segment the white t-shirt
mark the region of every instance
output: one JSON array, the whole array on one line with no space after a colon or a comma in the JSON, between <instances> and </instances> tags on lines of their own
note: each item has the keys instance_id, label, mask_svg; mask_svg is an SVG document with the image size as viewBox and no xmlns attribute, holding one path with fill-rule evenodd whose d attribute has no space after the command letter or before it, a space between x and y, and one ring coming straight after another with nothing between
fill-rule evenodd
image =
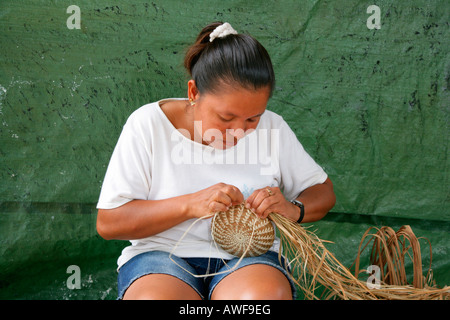
<instances>
[{"instance_id":1,"label":"white t-shirt","mask_svg":"<svg viewBox=\"0 0 450 320\"><path fill-rule=\"evenodd\" d=\"M311 186L322 183L327 179L327 175L323 170L307 153L282 117L266 109L261 117L256 130L239 140L236 146L222 150L196 142L188 138L175 128L160 107L161 100L141 107L131 114L124 127L111 158L104 180L97 209L110 209L115 208L135 199L150 200L165 199L196 192L221 182L238 187L246 199L254 190L268 186L280 187L286 199L291 200L296 198L302 191ZM233 257L217 247L212 240L210 232L211 219L199 220L191 219L153 236L142 239L130 240L131 245L125 248L118 260L119 268L135 255L152 250L159 250L169 252L181 257L212 257L229 259ZM272 249L277 252L277 242Z\"/></svg>"}]
</instances>

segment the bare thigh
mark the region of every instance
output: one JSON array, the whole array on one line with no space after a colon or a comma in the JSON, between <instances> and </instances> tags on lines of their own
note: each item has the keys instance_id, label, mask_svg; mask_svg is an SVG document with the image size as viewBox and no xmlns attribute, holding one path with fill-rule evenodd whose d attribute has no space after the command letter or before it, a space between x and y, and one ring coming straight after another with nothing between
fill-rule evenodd
<instances>
[{"instance_id":1,"label":"bare thigh","mask_svg":"<svg viewBox=\"0 0 450 320\"><path fill-rule=\"evenodd\" d=\"M201 298L193 288L181 280L173 276L164 274L151 274L143 276L132 283L126 291L123 297L124 300L200 300Z\"/></svg>"},{"instance_id":2,"label":"bare thigh","mask_svg":"<svg viewBox=\"0 0 450 320\"><path fill-rule=\"evenodd\" d=\"M222 300L226 299L231 300L292 300L292 291L289 281L283 273L277 269L271 266L262 264L254 264L239 269L230 274L217 284L211 296L211 300Z\"/></svg>"}]
</instances>

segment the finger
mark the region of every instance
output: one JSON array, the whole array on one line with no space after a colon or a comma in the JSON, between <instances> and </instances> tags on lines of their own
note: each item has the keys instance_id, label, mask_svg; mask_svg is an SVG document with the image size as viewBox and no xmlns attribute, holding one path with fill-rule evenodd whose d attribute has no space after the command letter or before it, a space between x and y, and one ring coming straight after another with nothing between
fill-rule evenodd
<instances>
[{"instance_id":1,"label":"finger","mask_svg":"<svg viewBox=\"0 0 450 320\"><path fill-rule=\"evenodd\" d=\"M231 202L231 204L235 205L240 204L243 202L244 202L244 197L241 191L237 187L230 185L226 185L222 190L229 198Z\"/></svg>"},{"instance_id":2,"label":"finger","mask_svg":"<svg viewBox=\"0 0 450 320\"><path fill-rule=\"evenodd\" d=\"M275 198L267 197L269 198L265 198L258 207L254 209L255 213L261 218L266 218L269 212L273 206L277 204L277 200Z\"/></svg>"},{"instance_id":3,"label":"finger","mask_svg":"<svg viewBox=\"0 0 450 320\"><path fill-rule=\"evenodd\" d=\"M280 203L274 203L265 209L262 213L260 217L263 218L263 219L268 217L270 213L279 213L277 209L277 205Z\"/></svg>"},{"instance_id":4,"label":"finger","mask_svg":"<svg viewBox=\"0 0 450 320\"><path fill-rule=\"evenodd\" d=\"M252 209L252 205L255 198L257 194L257 192L255 191L246 199L245 204L246 208L250 209L251 207Z\"/></svg>"},{"instance_id":5,"label":"finger","mask_svg":"<svg viewBox=\"0 0 450 320\"><path fill-rule=\"evenodd\" d=\"M278 201L276 197L272 196L268 196L263 193L265 192L260 192L253 203L253 205L252 210L260 217L264 217L264 213L270 206L274 205Z\"/></svg>"},{"instance_id":6,"label":"finger","mask_svg":"<svg viewBox=\"0 0 450 320\"><path fill-rule=\"evenodd\" d=\"M212 204L212 208L216 210L220 210L224 211L228 210L230 206L242 203L244 200L243 196L239 189L233 186L229 185L223 185L220 189L216 191L211 199L211 202L215 202L218 204Z\"/></svg>"},{"instance_id":7,"label":"finger","mask_svg":"<svg viewBox=\"0 0 450 320\"><path fill-rule=\"evenodd\" d=\"M272 188L264 190L268 195L270 189L270 195L265 196L263 191L262 194L263 199L259 204L254 210L256 214L262 218L266 218L272 212L277 212L284 209L281 207L285 204L285 200L284 196L278 187L272 187Z\"/></svg>"},{"instance_id":8,"label":"finger","mask_svg":"<svg viewBox=\"0 0 450 320\"><path fill-rule=\"evenodd\" d=\"M232 205L232 200L228 193L223 191L224 190L217 190L213 195L210 200L211 202L215 202L223 204L226 208L227 208Z\"/></svg>"},{"instance_id":9,"label":"finger","mask_svg":"<svg viewBox=\"0 0 450 320\"><path fill-rule=\"evenodd\" d=\"M263 189L258 189L253 192L247 200L246 203L249 205L245 206L250 209L253 208L257 208L264 199L264 198L268 196L267 190L266 192L264 187Z\"/></svg>"},{"instance_id":10,"label":"finger","mask_svg":"<svg viewBox=\"0 0 450 320\"><path fill-rule=\"evenodd\" d=\"M212 213L227 211L229 207L229 206L226 205L220 202L215 201L211 201L213 202L210 202L208 208L209 206L209 212Z\"/></svg>"},{"instance_id":11,"label":"finger","mask_svg":"<svg viewBox=\"0 0 450 320\"><path fill-rule=\"evenodd\" d=\"M233 204L240 204L244 202L244 196L241 191L237 188L235 188L231 198L233 202Z\"/></svg>"}]
</instances>

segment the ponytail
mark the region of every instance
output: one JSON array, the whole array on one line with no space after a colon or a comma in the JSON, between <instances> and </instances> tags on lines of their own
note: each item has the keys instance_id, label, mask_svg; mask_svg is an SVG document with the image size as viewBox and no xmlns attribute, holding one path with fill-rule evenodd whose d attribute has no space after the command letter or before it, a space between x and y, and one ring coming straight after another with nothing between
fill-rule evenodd
<instances>
[{"instance_id":1,"label":"ponytail","mask_svg":"<svg viewBox=\"0 0 450 320\"><path fill-rule=\"evenodd\" d=\"M199 58L204 49L210 42L210 35L216 28L222 24L221 22L216 22L209 25L202 29L195 42L188 50L185 56L184 62L184 66L192 77L192 68L195 64Z\"/></svg>"},{"instance_id":2,"label":"ponytail","mask_svg":"<svg viewBox=\"0 0 450 320\"><path fill-rule=\"evenodd\" d=\"M275 78L272 64L269 56L265 48L255 39L248 35L231 33L224 36L210 38L211 33L224 24L221 22L215 22L202 29L195 42L187 51L184 62L184 66L188 72L195 81L197 87L200 92L215 92L219 90L221 86L238 84L245 89L254 90L265 88L269 88L271 94L275 84Z\"/></svg>"}]
</instances>

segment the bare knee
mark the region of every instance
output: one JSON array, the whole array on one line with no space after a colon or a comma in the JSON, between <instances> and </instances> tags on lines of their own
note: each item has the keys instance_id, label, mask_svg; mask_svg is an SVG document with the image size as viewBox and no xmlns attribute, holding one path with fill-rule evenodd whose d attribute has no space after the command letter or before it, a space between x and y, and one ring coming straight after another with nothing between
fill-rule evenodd
<instances>
[{"instance_id":1,"label":"bare knee","mask_svg":"<svg viewBox=\"0 0 450 320\"><path fill-rule=\"evenodd\" d=\"M197 300L202 299L193 288L181 280L170 275L156 274L150 274L142 277L133 282L126 291L123 297L124 300Z\"/></svg>"},{"instance_id":2,"label":"bare knee","mask_svg":"<svg viewBox=\"0 0 450 320\"><path fill-rule=\"evenodd\" d=\"M285 275L280 271L272 267L265 265L251 265L238 270L234 272L222 280L216 287L212 295L212 299L223 300L292 300L292 292L290 284Z\"/></svg>"},{"instance_id":3,"label":"bare knee","mask_svg":"<svg viewBox=\"0 0 450 320\"><path fill-rule=\"evenodd\" d=\"M273 286L268 286L263 289L259 288L248 288L245 290L235 293L233 299L244 300L292 300L292 296L291 289L278 284L274 284Z\"/></svg>"}]
</instances>

